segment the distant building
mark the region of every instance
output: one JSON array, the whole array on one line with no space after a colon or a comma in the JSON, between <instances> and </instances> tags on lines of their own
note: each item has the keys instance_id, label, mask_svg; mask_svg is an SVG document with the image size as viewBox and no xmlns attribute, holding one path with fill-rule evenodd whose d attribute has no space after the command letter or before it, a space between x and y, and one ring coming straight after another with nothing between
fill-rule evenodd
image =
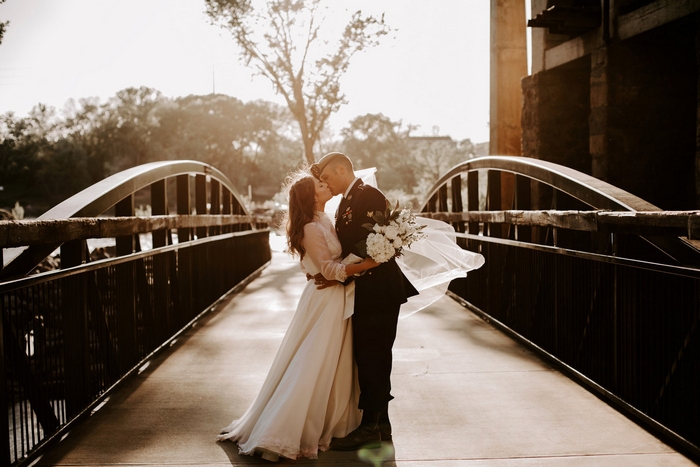
<instances>
[{"instance_id":1,"label":"distant building","mask_svg":"<svg viewBox=\"0 0 700 467\"><path fill-rule=\"evenodd\" d=\"M475 155L478 157L485 156L489 155L489 141L475 144Z\"/></svg>"},{"instance_id":2,"label":"distant building","mask_svg":"<svg viewBox=\"0 0 700 467\"><path fill-rule=\"evenodd\" d=\"M459 140L454 140L449 136L408 136L407 141L409 148L414 148L420 146L430 146L437 143L446 144L453 147L458 150L465 150L468 152L474 152L477 146L468 139L457 141Z\"/></svg>"},{"instance_id":3,"label":"distant building","mask_svg":"<svg viewBox=\"0 0 700 467\"><path fill-rule=\"evenodd\" d=\"M524 156L539 158L562 164L602 179L668 210L697 209L700 205L700 163L698 113L698 59L700 55L700 38L698 31L700 3L695 1L642 0L531 0L532 18L528 24L532 29L532 74L523 79L522 147Z\"/></svg>"},{"instance_id":4,"label":"distant building","mask_svg":"<svg viewBox=\"0 0 700 467\"><path fill-rule=\"evenodd\" d=\"M407 139L407 144L411 147L416 147L422 145L431 145L436 143L440 143L454 145L456 148L457 142L448 136L409 136Z\"/></svg>"}]
</instances>

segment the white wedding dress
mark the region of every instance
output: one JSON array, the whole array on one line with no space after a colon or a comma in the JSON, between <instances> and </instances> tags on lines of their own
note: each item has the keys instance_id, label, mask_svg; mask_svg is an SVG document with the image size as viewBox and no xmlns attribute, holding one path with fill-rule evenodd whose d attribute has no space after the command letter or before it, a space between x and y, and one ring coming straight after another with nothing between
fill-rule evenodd
<instances>
[{"instance_id":1,"label":"white wedding dress","mask_svg":"<svg viewBox=\"0 0 700 467\"><path fill-rule=\"evenodd\" d=\"M362 413L358 410L359 390L352 352L352 327L348 317L352 313L354 286L348 288L338 285L318 290L313 281L307 281L295 313L264 383L256 399L244 414L221 431L218 440L230 440L238 443L240 453L250 455L260 452L266 460L276 460L277 456L293 459L300 457L317 458L318 450L326 450L333 437L344 437L359 425ZM303 270L313 275L320 272L328 279L345 280L345 268L340 262L341 248L332 223L326 213L317 213L314 222L305 225L303 243L306 253L302 261Z\"/></svg>"}]
</instances>

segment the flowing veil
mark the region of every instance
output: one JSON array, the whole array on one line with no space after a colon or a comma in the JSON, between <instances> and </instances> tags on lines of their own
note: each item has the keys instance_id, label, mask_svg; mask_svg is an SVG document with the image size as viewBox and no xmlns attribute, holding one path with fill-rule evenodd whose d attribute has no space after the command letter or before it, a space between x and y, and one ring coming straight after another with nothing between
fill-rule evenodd
<instances>
[{"instance_id":1,"label":"flowing veil","mask_svg":"<svg viewBox=\"0 0 700 467\"><path fill-rule=\"evenodd\" d=\"M403 248L403 254L396 260L402 271L418 291L418 295L409 298L408 302L401 306L400 317L404 318L432 304L445 294L450 283L453 279L466 277L468 272L480 268L485 262L484 257L480 254L465 250L457 245L455 231L452 225L441 221L417 216L416 223L427 225L423 230L427 237L414 243L408 248Z\"/></svg>"},{"instance_id":2,"label":"flowing veil","mask_svg":"<svg viewBox=\"0 0 700 467\"><path fill-rule=\"evenodd\" d=\"M480 254L465 250L457 245L455 231L450 224L429 218L417 217L416 223L427 225L423 230L427 237L414 243L408 248L404 248L402 255L397 258L397 263L402 271L418 291L419 295L410 297L408 302L401 306L400 318L405 318L425 308L444 296L450 283L453 279L466 277L468 272L482 266L485 262L484 257ZM366 184L377 187L375 174L377 168L370 168L355 171L355 175ZM327 202L325 210L331 219L335 219L335 215L341 196L337 196Z\"/></svg>"}]
</instances>

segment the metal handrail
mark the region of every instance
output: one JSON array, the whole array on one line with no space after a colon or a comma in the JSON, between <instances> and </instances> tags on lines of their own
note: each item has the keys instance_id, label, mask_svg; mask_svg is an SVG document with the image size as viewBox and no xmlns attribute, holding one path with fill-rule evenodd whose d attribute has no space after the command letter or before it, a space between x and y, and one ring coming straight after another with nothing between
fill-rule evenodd
<instances>
[{"instance_id":1,"label":"metal handrail","mask_svg":"<svg viewBox=\"0 0 700 467\"><path fill-rule=\"evenodd\" d=\"M62 202L39 217L38 221L58 220L79 217L96 217L127 199L139 190L174 177L181 178L193 175L202 179L206 177L217 182L232 196L236 210L235 214L249 215L240 195L226 175L209 164L191 160L178 160L147 163L115 174L85 189ZM0 281L20 277L28 273L63 242L53 242L49 236L46 243L30 245L0 271ZM191 214L191 209L188 204L185 214ZM189 203L189 184L186 195ZM167 211L167 202L163 209ZM133 216L133 205L130 213Z\"/></svg>"},{"instance_id":2,"label":"metal handrail","mask_svg":"<svg viewBox=\"0 0 700 467\"><path fill-rule=\"evenodd\" d=\"M248 216L248 213L240 196L232 183L225 174L207 163L191 160L177 160L146 163L115 174L85 189L57 205L42 215L37 219L64 219L74 217L94 217L101 214L127 196L160 180L180 175L199 174L208 176L220 182L233 194Z\"/></svg>"},{"instance_id":3,"label":"metal handrail","mask_svg":"<svg viewBox=\"0 0 700 467\"><path fill-rule=\"evenodd\" d=\"M248 235L249 231L227 233L162 247L152 250L141 251L127 256L114 257L106 258L67 268L58 269L3 282L0 282L0 293L7 292L69 277L73 275L96 271L107 266L116 266L122 264L144 259L159 254L176 252L176 251L194 246L199 246L210 243Z\"/></svg>"},{"instance_id":4,"label":"metal handrail","mask_svg":"<svg viewBox=\"0 0 700 467\"><path fill-rule=\"evenodd\" d=\"M486 156L468 160L454 166L435 183L428 196L428 200L435 195L439 188L460 173L478 170L493 170L521 175L541 183L551 186L576 198L586 204L598 209L641 211L661 211L658 207L632 194L599 179L567 167L547 161L525 157L503 156Z\"/></svg>"},{"instance_id":5,"label":"metal handrail","mask_svg":"<svg viewBox=\"0 0 700 467\"><path fill-rule=\"evenodd\" d=\"M553 198L555 203L557 193L595 210L609 210L621 212L643 212L649 215L663 212L660 208L628 192L589 175L555 163L525 157L503 156L487 156L468 160L454 166L434 184L420 211L447 212L447 191L452 188L452 212L461 213L466 205L469 212L480 211L479 207L462 200L460 191L462 174L468 175L469 202L477 200L478 179L471 176L478 171L486 171L490 174L508 173L515 176L516 192L527 193L527 199L519 205L511 206L516 211L531 211L529 188L522 186L533 181L541 186L550 188L555 194ZM683 236L656 235L640 231L638 238L654 248L671 262L693 266L700 266L700 248ZM498 211L502 208L500 204L500 181L493 189L490 184L495 178L490 178L487 185L488 197L498 200L495 206L488 206L487 211ZM532 226L538 225L525 219L521 222L513 225ZM471 229L478 228L477 222L471 222ZM555 236L558 228L550 222ZM512 200L517 204L517 193ZM551 206L556 211L559 206ZM584 215L579 218L585 222ZM693 219L693 226L698 222ZM504 224L511 223L504 220Z\"/></svg>"},{"instance_id":6,"label":"metal handrail","mask_svg":"<svg viewBox=\"0 0 700 467\"><path fill-rule=\"evenodd\" d=\"M262 224L267 218L245 215L165 215L161 216L105 218L79 217L69 219L0 221L0 248L7 248L36 245L42 245L48 243L64 242L87 239L109 238L165 230L184 228L209 227L220 227L234 225L248 224L253 225ZM50 238L46 232L51 232Z\"/></svg>"},{"instance_id":7,"label":"metal handrail","mask_svg":"<svg viewBox=\"0 0 700 467\"><path fill-rule=\"evenodd\" d=\"M668 212L605 182L554 163L520 157L492 156L469 160L454 167L433 186L420 214L453 223L459 245L484 255L485 266L450 284L451 296L535 352L588 389L692 459L700 462L700 433L696 428L700 412L700 363L700 256L694 243L699 235L700 211ZM503 171L513 180L514 204L505 206L501 199ZM487 171L486 203L480 202L478 171ZM552 207L530 203L534 192L542 199L551 200ZM462 199L462 174L467 176L467 200Z\"/></svg>"},{"instance_id":8,"label":"metal handrail","mask_svg":"<svg viewBox=\"0 0 700 467\"><path fill-rule=\"evenodd\" d=\"M684 236L692 240L700 240L700 211L651 211L647 212L631 211L616 211L598 210L584 211L572 210L568 211L554 210L500 210L494 211L434 212L422 213L423 216L448 222L473 222L507 224L515 226L528 226L551 227L590 232L621 233L649 235L667 235Z\"/></svg>"}]
</instances>

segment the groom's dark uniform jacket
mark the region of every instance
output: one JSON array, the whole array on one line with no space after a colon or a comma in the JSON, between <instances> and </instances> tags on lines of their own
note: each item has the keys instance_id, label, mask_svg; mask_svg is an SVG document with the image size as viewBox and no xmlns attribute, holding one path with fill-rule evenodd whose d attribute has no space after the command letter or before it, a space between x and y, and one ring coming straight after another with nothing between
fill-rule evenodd
<instances>
[{"instance_id":1,"label":"groom's dark uniform jacket","mask_svg":"<svg viewBox=\"0 0 700 467\"><path fill-rule=\"evenodd\" d=\"M399 308L408 298L418 293L401 271L395 260L391 259L355 278L355 309L353 317L354 351L357 364L361 394L360 399L360 409L380 412L385 411L390 398L391 348L395 339ZM377 189L357 179L346 197L341 200L336 219L336 231L343 250L343 258L351 253L361 256L357 244L366 239L370 232L363 224L374 224L372 216L375 211L385 212L386 206L386 197Z\"/></svg>"},{"instance_id":2,"label":"groom's dark uniform jacket","mask_svg":"<svg viewBox=\"0 0 700 467\"><path fill-rule=\"evenodd\" d=\"M339 205L336 221L336 231L343 250L342 254L344 258L351 253L361 257L357 245L366 239L370 232L363 224L374 224L373 215L375 211L384 212L386 208L386 197L377 189L364 183L359 178L350 190L347 197L342 199ZM393 259L375 268L368 270L364 275L355 278L356 286L356 307L368 300L374 303L399 304L405 303L408 297L418 294L416 290L401 271Z\"/></svg>"}]
</instances>

